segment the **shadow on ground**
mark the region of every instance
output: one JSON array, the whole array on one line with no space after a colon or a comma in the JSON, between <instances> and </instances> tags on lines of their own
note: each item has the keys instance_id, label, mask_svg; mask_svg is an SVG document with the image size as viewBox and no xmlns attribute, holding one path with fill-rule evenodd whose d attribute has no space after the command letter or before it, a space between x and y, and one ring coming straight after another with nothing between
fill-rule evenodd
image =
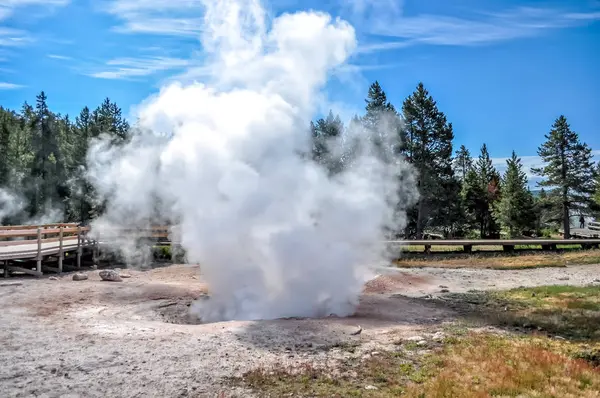
<instances>
[{"instance_id":1,"label":"shadow on ground","mask_svg":"<svg viewBox=\"0 0 600 398\"><path fill-rule=\"evenodd\" d=\"M333 317L314 319L283 319L251 322L235 332L235 337L242 343L271 351L278 350L301 352L306 351L313 352L320 349L326 350L338 346L357 344L372 337L385 335L393 331L395 337L403 334L414 335L426 329L437 327L443 323L456 320L458 315L453 309L441 307L431 300L424 300L395 295L390 297L386 295L367 294L362 296L357 312L352 316L343 318Z\"/></svg>"}]
</instances>

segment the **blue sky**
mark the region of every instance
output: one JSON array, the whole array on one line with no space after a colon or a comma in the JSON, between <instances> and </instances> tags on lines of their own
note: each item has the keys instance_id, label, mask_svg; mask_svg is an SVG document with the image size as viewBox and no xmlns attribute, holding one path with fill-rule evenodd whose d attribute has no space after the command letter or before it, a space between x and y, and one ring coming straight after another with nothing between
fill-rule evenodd
<instances>
[{"instance_id":1,"label":"blue sky","mask_svg":"<svg viewBox=\"0 0 600 398\"><path fill-rule=\"evenodd\" d=\"M369 83L378 79L397 108L421 80L454 125L457 146L464 143L475 155L483 141L487 143L491 153L500 164L515 149L527 165L537 164L536 149L556 117L565 113L572 126L593 149L600 149L600 0L563 1L469 0L273 0L265 3L271 14L310 9L322 10L347 20L354 26L360 46L347 67L338 71L329 85L330 99L344 117L361 111ZM31 104L40 90L46 91L51 109L75 116L84 105L95 107L107 96L118 103L126 114L131 107L158 90L168 77L190 74L203 58L198 36L202 30L202 0L0 0L0 106L18 109L26 99Z\"/></svg>"}]
</instances>

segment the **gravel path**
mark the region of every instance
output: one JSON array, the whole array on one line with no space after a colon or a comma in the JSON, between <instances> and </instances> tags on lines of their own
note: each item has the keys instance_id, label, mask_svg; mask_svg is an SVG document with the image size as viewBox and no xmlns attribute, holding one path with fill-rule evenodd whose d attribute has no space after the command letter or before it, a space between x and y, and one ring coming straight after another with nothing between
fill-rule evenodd
<instances>
[{"instance_id":1,"label":"gravel path","mask_svg":"<svg viewBox=\"0 0 600 398\"><path fill-rule=\"evenodd\" d=\"M348 318L217 323L201 325L187 324L186 311L190 302L205 293L206 285L200 280L198 267L172 266L145 272L127 271L132 276L120 282L102 282L96 270L88 272L89 280L73 281L70 274L54 280L47 278L0 281L0 330L3 344L0 353L0 388L3 397L216 397L251 396L248 392L232 388L225 378L261 366L270 366L281 361L281 366L291 366L306 362L324 365L349 355L363 355L396 339L432 333L444 323L455 320L457 314L416 297L439 293L443 286L451 292L559 283L586 284L600 279L600 266L585 266L564 268L509 271L450 269L385 270L387 274L368 283L356 315ZM349 343L360 346L351 354L340 348ZM356 334L359 324L363 333Z\"/></svg>"}]
</instances>

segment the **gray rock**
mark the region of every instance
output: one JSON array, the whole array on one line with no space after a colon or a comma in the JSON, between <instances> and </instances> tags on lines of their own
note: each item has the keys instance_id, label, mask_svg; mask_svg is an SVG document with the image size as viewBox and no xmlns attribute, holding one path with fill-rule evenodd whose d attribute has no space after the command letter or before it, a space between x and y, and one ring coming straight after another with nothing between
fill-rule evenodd
<instances>
[{"instance_id":1,"label":"gray rock","mask_svg":"<svg viewBox=\"0 0 600 398\"><path fill-rule=\"evenodd\" d=\"M88 275L84 273L77 273L73 275L72 280L75 281L81 281L86 280L88 279Z\"/></svg>"},{"instance_id":2,"label":"gray rock","mask_svg":"<svg viewBox=\"0 0 600 398\"><path fill-rule=\"evenodd\" d=\"M354 332L350 333L352 335L357 335L361 334L362 330L362 328L359 324L358 328L359 329Z\"/></svg>"},{"instance_id":3,"label":"gray rock","mask_svg":"<svg viewBox=\"0 0 600 398\"><path fill-rule=\"evenodd\" d=\"M126 278L131 278L131 275L127 273L120 273L119 275L120 277L125 279Z\"/></svg>"},{"instance_id":4,"label":"gray rock","mask_svg":"<svg viewBox=\"0 0 600 398\"><path fill-rule=\"evenodd\" d=\"M450 292L449 289L443 288L445 289L441 289L440 292L442 293L446 293Z\"/></svg>"},{"instance_id":5,"label":"gray rock","mask_svg":"<svg viewBox=\"0 0 600 398\"><path fill-rule=\"evenodd\" d=\"M56 281L58 280L58 278L54 276L52 276L48 278L49 280Z\"/></svg>"},{"instance_id":6,"label":"gray rock","mask_svg":"<svg viewBox=\"0 0 600 398\"><path fill-rule=\"evenodd\" d=\"M368 385L364 387L366 388L364 389L369 390L378 390L378 387L372 385Z\"/></svg>"},{"instance_id":7,"label":"gray rock","mask_svg":"<svg viewBox=\"0 0 600 398\"><path fill-rule=\"evenodd\" d=\"M122 280L118 273L116 271L112 270L103 270L99 272L99 275L103 281L121 282Z\"/></svg>"}]
</instances>

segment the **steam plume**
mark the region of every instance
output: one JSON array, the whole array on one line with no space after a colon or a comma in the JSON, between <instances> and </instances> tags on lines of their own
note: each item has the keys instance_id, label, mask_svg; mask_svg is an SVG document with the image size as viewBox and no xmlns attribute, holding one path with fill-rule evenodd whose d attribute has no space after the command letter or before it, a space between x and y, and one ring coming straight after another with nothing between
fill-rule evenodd
<instances>
[{"instance_id":1,"label":"steam plume","mask_svg":"<svg viewBox=\"0 0 600 398\"><path fill-rule=\"evenodd\" d=\"M302 155L310 152L308 124L315 111L313 101L326 82L329 71L345 62L356 46L354 30L348 23L314 11L285 14L269 21L258 0L205 0L205 25L201 41L208 60L202 69L212 71L210 80L185 85L176 81L142 103L137 110L140 130L127 145L115 148L106 140L97 141L89 152L89 175L100 195L107 199L106 214L91 226L98 232L110 231L112 226L146 226L161 217L178 223L177 232L190 262L201 264L201 271L210 288L210 299L195 304L192 309L204 322L237 319L265 319L290 316L350 315L354 310L370 265L385 261L384 230L402 228L405 224L404 212L397 205L399 199L409 205L415 196L407 165L382 154L396 142L396 131L366 132L353 125L343 140L330 143L335 154L352 143L351 164L342 172L330 177L325 169ZM130 241L120 243L132 261L137 256ZM377 148L370 142L374 133L384 141ZM173 132L169 137L157 136L158 132ZM399 185L400 176L407 180Z\"/></svg>"}]
</instances>

